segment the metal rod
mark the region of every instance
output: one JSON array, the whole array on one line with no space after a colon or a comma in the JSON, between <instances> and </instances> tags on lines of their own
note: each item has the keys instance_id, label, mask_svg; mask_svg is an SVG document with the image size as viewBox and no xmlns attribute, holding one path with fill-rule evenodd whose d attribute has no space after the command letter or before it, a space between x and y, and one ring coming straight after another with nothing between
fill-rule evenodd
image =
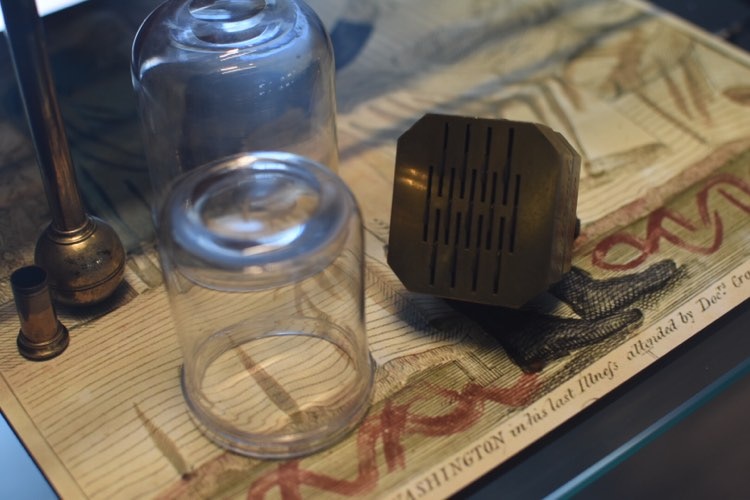
<instances>
[{"instance_id":1,"label":"metal rod","mask_svg":"<svg viewBox=\"0 0 750 500\"><path fill-rule=\"evenodd\" d=\"M52 225L56 230L64 233L79 229L88 222L76 181L75 173L58 104L48 59L43 30L34 0L0 0L12 57L20 92L22 96L42 176L44 187L52 215Z\"/></svg>"},{"instance_id":2,"label":"metal rod","mask_svg":"<svg viewBox=\"0 0 750 500\"><path fill-rule=\"evenodd\" d=\"M47 271L49 287L57 300L68 305L87 305L99 302L110 296L118 287L123 278L125 254L122 244L114 230L102 220L88 215L84 210L57 100L41 24L34 0L0 0L17 80L26 112L48 202L53 220L37 241L35 249L35 262ZM19 348L31 352L35 347L22 335L19 339Z\"/></svg>"}]
</instances>

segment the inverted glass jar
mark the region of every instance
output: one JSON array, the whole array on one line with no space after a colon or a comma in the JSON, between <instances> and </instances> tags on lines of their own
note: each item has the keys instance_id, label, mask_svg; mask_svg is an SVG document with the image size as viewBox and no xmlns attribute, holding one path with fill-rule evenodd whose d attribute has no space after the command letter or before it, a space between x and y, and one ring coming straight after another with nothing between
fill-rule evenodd
<instances>
[{"instance_id":1,"label":"inverted glass jar","mask_svg":"<svg viewBox=\"0 0 750 500\"><path fill-rule=\"evenodd\" d=\"M250 153L223 159L181 176L168 194L160 216L160 255L173 315L184 358L182 377L183 392L190 410L205 433L220 445L247 455L274 458L291 457L316 451L340 439L360 421L368 409L374 370L365 334L363 273L364 259L362 224L356 202L342 181L326 167L289 153Z\"/></svg>"},{"instance_id":2,"label":"inverted glass jar","mask_svg":"<svg viewBox=\"0 0 750 500\"><path fill-rule=\"evenodd\" d=\"M316 14L301 0L169 0L152 12L138 31L133 46L131 71L144 133L145 150L154 193L153 208L156 215L170 182L184 172L226 156L252 150L288 151L305 156L336 170L338 161L335 120L334 64L329 37Z\"/></svg>"}]
</instances>

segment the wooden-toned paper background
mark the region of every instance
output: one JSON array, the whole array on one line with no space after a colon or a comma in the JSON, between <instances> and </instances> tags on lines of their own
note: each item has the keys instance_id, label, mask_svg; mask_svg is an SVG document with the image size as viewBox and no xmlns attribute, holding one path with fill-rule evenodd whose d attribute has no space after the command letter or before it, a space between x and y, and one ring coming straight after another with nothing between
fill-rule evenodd
<instances>
[{"instance_id":1,"label":"wooden-toned paper background","mask_svg":"<svg viewBox=\"0 0 750 500\"><path fill-rule=\"evenodd\" d=\"M0 61L0 205L0 406L58 492L72 498L205 497L389 496L406 499L449 494L504 461L675 347L750 295L750 231L750 61L746 55L638 3L603 0L310 1L329 28L336 51L341 173L361 204L367 231L367 319L369 344L378 366L373 406L361 426L343 442L314 456L283 462L253 460L224 451L204 438L189 419L178 384L179 355L150 230L147 183L127 66L130 42L137 26L155 2L142 0L126 4L104 1L72 9L48 27L53 68L87 207L112 223L130 250L125 285L111 302L91 311L60 310L61 318L71 331L71 345L64 355L45 363L28 363L16 353L15 341L18 325L7 279L14 268L31 261L34 241L48 214L6 53ZM579 208L583 231L575 250L574 265L591 291L608 279L630 279L636 287L658 266L672 270L665 285L636 297L614 313L630 319L590 346L566 349L566 332L585 334L613 317L593 318L553 295L535 300L518 318L492 329L459 313L441 300L407 292L385 263L396 138L427 111L543 122L562 133L583 156ZM525 371L505 353L511 329L529 330L563 347L539 372Z\"/></svg>"}]
</instances>

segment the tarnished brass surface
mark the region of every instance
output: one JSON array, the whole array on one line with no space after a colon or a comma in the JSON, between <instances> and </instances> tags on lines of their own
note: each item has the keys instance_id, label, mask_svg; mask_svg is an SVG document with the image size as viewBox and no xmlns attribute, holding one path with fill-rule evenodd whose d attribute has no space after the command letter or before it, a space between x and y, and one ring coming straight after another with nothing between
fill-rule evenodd
<instances>
[{"instance_id":1,"label":"tarnished brass surface","mask_svg":"<svg viewBox=\"0 0 750 500\"><path fill-rule=\"evenodd\" d=\"M561 135L540 124L430 114L425 116L399 138L397 152L388 255L389 264L407 288L413 291L466 301L510 307L519 307L557 281L570 269L572 246L577 233L576 211L580 163L580 157Z\"/></svg>"},{"instance_id":2,"label":"tarnished brass surface","mask_svg":"<svg viewBox=\"0 0 750 500\"><path fill-rule=\"evenodd\" d=\"M97 303L111 295L122 281L124 271L125 253L122 245L117 235L111 227L96 217L88 217L86 224L77 231L63 232L57 231L52 223L41 235L36 243L35 258L36 264L50 271L50 275L54 275L55 279L50 283L50 287L57 301L67 305L85 305Z\"/></svg>"},{"instance_id":3,"label":"tarnished brass surface","mask_svg":"<svg viewBox=\"0 0 750 500\"><path fill-rule=\"evenodd\" d=\"M37 266L28 266L16 270L11 276L11 285L21 326L17 339L17 345L20 353L26 358L37 361L49 359L58 355L65 350L69 342L69 335L67 330L57 318L51 299L46 270Z\"/></svg>"},{"instance_id":4,"label":"tarnished brass surface","mask_svg":"<svg viewBox=\"0 0 750 500\"><path fill-rule=\"evenodd\" d=\"M122 280L125 253L117 234L103 221L90 217L85 213L78 188L49 65L42 29L34 0L0 0L5 21L12 57L32 136L53 221L37 242L36 263L47 270L51 289L57 299L66 304L85 305L99 302L111 294Z\"/></svg>"}]
</instances>

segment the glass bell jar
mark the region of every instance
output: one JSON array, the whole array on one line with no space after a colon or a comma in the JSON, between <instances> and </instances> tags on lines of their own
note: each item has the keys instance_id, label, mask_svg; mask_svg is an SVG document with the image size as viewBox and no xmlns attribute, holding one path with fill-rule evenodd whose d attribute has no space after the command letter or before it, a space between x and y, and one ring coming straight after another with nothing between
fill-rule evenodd
<instances>
[{"instance_id":1,"label":"glass bell jar","mask_svg":"<svg viewBox=\"0 0 750 500\"><path fill-rule=\"evenodd\" d=\"M263 458L285 458L309 454L341 440L363 419L369 407L375 365L369 353L364 318L364 244L361 217L355 199L341 179L322 165L289 153L257 152L236 155L191 171L172 184L161 211L159 252L177 334L183 353L182 388L190 413L200 429L217 444L243 454Z\"/></svg>"},{"instance_id":2,"label":"glass bell jar","mask_svg":"<svg viewBox=\"0 0 750 500\"><path fill-rule=\"evenodd\" d=\"M309 158L336 171L338 159L335 120L334 66L330 40L318 16L302 0L169 0L152 12L143 23L134 40L131 71L144 133L145 149L153 190L152 210L156 217L171 182L183 173L229 155L255 150L290 152Z\"/></svg>"}]
</instances>

